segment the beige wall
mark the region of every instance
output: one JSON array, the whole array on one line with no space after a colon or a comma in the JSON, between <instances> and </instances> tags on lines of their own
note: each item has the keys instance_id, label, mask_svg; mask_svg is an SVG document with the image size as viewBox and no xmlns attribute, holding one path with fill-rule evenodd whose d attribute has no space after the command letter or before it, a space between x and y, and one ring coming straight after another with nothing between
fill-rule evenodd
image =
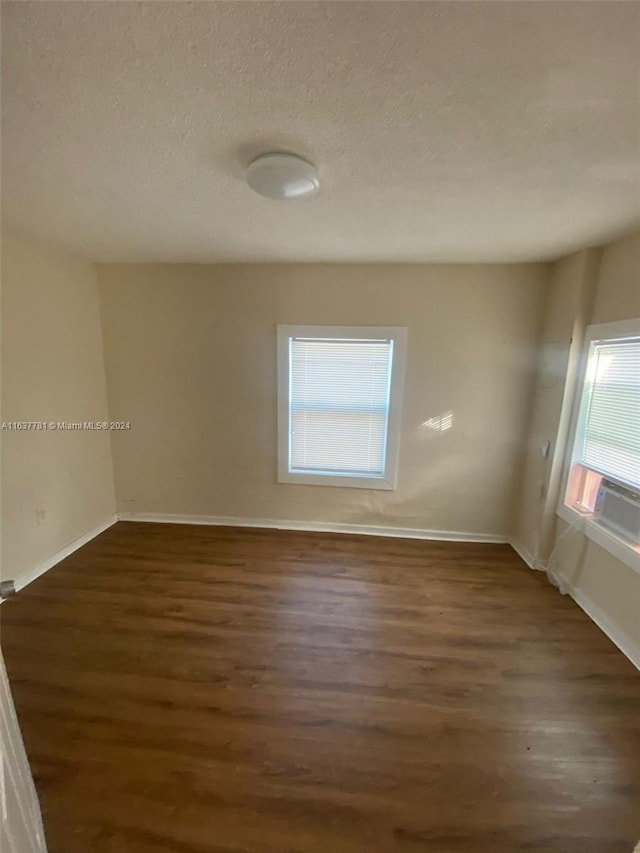
<instances>
[{"instance_id":1,"label":"beige wall","mask_svg":"<svg viewBox=\"0 0 640 853\"><path fill-rule=\"evenodd\" d=\"M132 421L131 431L112 434L118 510L125 512L200 515L378 525L499 535L510 534L522 459L521 440L528 412L536 344L548 273L546 265L455 266L371 265L280 265L158 266L100 266L99 275L111 419ZM392 492L276 483L276 323L409 326L398 489ZM435 433L422 423L450 410L453 414L452 429Z\"/></svg>"},{"instance_id":2,"label":"beige wall","mask_svg":"<svg viewBox=\"0 0 640 853\"><path fill-rule=\"evenodd\" d=\"M553 542L564 455L585 328L591 315L600 254L597 250L583 250L553 264L539 345L536 378L532 394L532 407L525 447L525 459L515 537L530 562L545 562ZM544 456L542 450L549 443L548 455Z\"/></svg>"},{"instance_id":3,"label":"beige wall","mask_svg":"<svg viewBox=\"0 0 640 853\"><path fill-rule=\"evenodd\" d=\"M2 249L2 421L90 421L107 420L104 366L96 279L94 266L3 234ZM2 431L2 578L15 579L29 572L115 513L115 504L109 434L97 432Z\"/></svg>"},{"instance_id":4,"label":"beige wall","mask_svg":"<svg viewBox=\"0 0 640 853\"><path fill-rule=\"evenodd\" d=\"M590 323L602 323L623 320L640 316L640 230L629 237L611 244L603 250L600 273L593 311Z\"/></svg>"},{"instance_id":5,"label":"beige wall","mask_svg":"<svg viewBox=\"0 0 640 853\"><path fill-rule=\"evenodd\" d=\"M567 525L556 517L555 511L559 497L559 479L554 481L552 470L561 468L565 458L564 443L575 399L576 357L583 351L581 338L587 325L640 317L640 231L597 252L581 252L556 264L552 276L550 297L547 306L523 483L517 531L518 544L534 563L538 559L543 566L551 558L552 569L565 581L575 597L617 640L636 661L640 663L640 573L616 559L608 552L578 532L567 531ZM547 463L538 454L538 447L545 439L558 444L555 459Z\"/></svg>"}]
</instances>

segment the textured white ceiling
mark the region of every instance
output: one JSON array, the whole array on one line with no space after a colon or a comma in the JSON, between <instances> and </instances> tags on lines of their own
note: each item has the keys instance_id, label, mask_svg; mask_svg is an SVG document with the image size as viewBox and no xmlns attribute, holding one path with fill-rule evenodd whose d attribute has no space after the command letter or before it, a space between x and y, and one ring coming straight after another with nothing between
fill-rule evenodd
<instances>
[{"instance_id":1,"label":"textured white ceiling","mask_svg":"<svg viewBox=\"0 0 640 853\"><path fill-rule=\"evenodd\" d=\"M634 2L309 2L26 2L3 2L2 148L4 225L99 261L514 261L552 258L586 244L602 242L632 226L640 217L640 3ZM316 199L275 203L253 194L243 181L243 167L254 154L273 149L291 149L317 162L323 183Z\"/></svg>"}]
</instances>

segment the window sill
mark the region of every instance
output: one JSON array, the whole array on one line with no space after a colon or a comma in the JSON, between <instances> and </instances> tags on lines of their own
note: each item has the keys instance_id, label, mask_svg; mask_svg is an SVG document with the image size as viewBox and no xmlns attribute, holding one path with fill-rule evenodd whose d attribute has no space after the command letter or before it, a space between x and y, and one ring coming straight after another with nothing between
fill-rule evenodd
<instances>
[{"instance_id":1,"label":"window sill","mask_svg":"<svg viewBox=\"0 0 640 853\"><path fill-rule=\"evenodd\" d=\"M559 505L557 514L569 524L575 524L578 519L582 519L584 535L636 572L640 573L640 552L626 541L599 523L588 513L582 514L564 505Z\"/></svg>"},{"instance_id":2,"label":"window sill","mask_svg":"<svg viewBox=\"0 0 640 853\"><path fill-rule=\"evenodd\" d=\"M278 475L278 483L320 486L355 488L373 490L394 490L396 486L395 482L378 476L346 476L330 474L322 474L300 473L285 471L280 471Z\"/></svg>"}]
</instances>

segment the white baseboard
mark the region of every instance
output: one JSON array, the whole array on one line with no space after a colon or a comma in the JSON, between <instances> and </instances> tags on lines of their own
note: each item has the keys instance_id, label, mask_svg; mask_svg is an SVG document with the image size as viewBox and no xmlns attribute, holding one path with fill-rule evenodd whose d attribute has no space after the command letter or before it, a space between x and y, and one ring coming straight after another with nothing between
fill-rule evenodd
<instances>
[{"instance_id":1,"label":"white baseboard","mask_svg":"<svg viewBox=\"0 0 640 853\"><path fill-rule=\"evenodd\" d=\"M631 662L640 670L640 647L635 644L616 627L593 600L578 589L566 586L566 591L576 603L585 613L606 635ZM518 542L511 540L510 544L527 565L534 570L547 572L546 566L534 558L532 554Z\"/></svg>"},{"instance_id":2,"label":"white baseboard","mask_svg":"<svg viewBox=\"0 0 640 853\"><path fill-rule=\"evenodd\" d=\"M546 571L546 566L539 561L528 549L514 539L510 539L509 542L511 546L521 558L529 568L538 571Z\"/></svg>"},{"instance_id":3,"label":"white baseboard","mask_svg":"<svg viewBox=\"0 0 640 853\"><path fill-rule=\"evenodd\" d=\"M118 518L117 515L113 515L70 543L70 544L39 564L31 570L14 579L14 583L16 592L20 591L30 583L94 538L117 522Z\"/></svg>"},{"instance_id":4,"label":"white baseboard","mask_svg":"<svg viewBox=\"0 0 640 853\"><path fill-rule=\"evenodd\" d=\"M598 626L628 659L640 670L640 647L618 629L594 601L578 589L569 588L568 593L578 605Z\"/></svg>"},{"instance_id":5,"label":"white baseboard","mask_svg":"<svg viewBox=\"0 0 640 853\"><path fill-rule=\"evenodd\" d=\"M132 513L118 513L118 519L124 521L241 527L274 529L311 532L343 533L426 540L505 544L510 542L509 536L503 535L455 531L428 530L417 528L406 528L356 524L252 518L227 517L223 516L197 516L174 514Z\"/></svg>"}]
</instances>

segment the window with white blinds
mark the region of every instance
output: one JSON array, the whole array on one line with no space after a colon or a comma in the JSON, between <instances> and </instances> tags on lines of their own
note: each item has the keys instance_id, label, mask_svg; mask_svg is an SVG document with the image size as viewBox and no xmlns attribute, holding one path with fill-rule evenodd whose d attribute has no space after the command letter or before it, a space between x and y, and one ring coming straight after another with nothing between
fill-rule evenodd
<instances>
[{"instance_id":1,"label":"window with white blinds","mask_svg":"<svg viewBox=\"0 0 640 853\"><path fill-rule=\"evenodd\" d=\"M394 488L398 437L398 422L406 330L332 327L281 327L279 333L279 480L286 482L300 482L372 488Z\"/></svg>"},{"instance_id":2,"label":"window with white blinds","mask_svg":"<svg viewBox=\"0 0 640 853\"><path fill-rule=\"evenodd\" d=\"M590 350L572 461L600 474L640 490L640 337L616 340L600 340L592 342Z\"/></svg>"}]
</instances>

